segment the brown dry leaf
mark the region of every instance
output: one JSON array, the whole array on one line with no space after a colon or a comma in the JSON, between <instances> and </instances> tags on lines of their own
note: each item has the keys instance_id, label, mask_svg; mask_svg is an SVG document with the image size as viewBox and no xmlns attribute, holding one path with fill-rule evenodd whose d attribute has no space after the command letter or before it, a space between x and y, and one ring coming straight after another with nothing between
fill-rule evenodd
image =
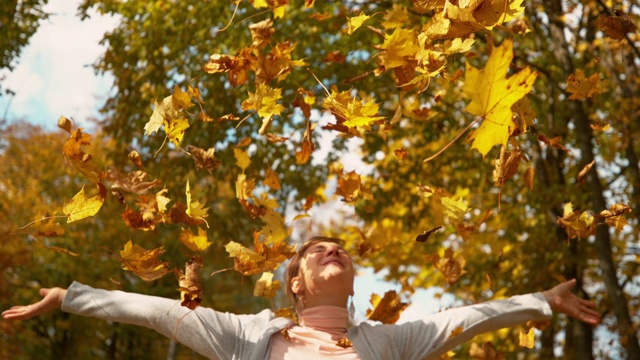
<instances>
[{"instance_id":1,"label":"brown dry leaf","mask_svg":"<svg viewBox=\"0 0 640 360\"><path fill-rule=\"evenodd\" d=\"M624 39L627 33L634 33L637 29L637 27L629 17L627 14L625 14L618 10L614 10L615 15L611 16L607 15L602 15L598 17L597 22L597 26L609 37L615 40L620 40Z\"/></svg>"},{"instance_id":2,"label":"brown dry leaf","mask_svg":"<svg viewBox=\"0 0 640 360\"><path fill-rule=\"evenodd\" d=\"M336 344L336 346L346 349L346 348L350 348L353 347L353 343L345 336L345 337L340 338Z\"/></svg>"},{"instance_id":3,"label":"brown dry leaf","mask_svg":"<svg viewBox=\"0 0 640 360\"><path fill-rule=\"evenodd\" d=\"M628 223L624 215L629 213L633 210L629 205L623 204L615 204L611 205L609 209L601 211L598 216L603 217L608 225L612 226L616 229L616 233L619 234L622 230Z\"/></svg>"},{"instance_id":4,"label":"brown dry leaf","mask_svg":"<svg viewBox=\"0 0 640 360\"><path fill-rule=\"evenodd\" d=\"M193 256L186 264L184 274L181 270L177 270L179 281L179 288L181 295L181 305L193 310L198 306L199 306L202 300L202 282L200 272L202 265L201 258Z\"/></svg>"},{"instance_id":5,"label":"brown dry leaf","mask_svg":"<svg viewBox=\"0 0 640 360\"><path fill-rule=\"evenodd\" d=\"M366 315L369 320L378 321L382 322L384 324L395 324L403 311L407 308L408 304L401 301L400 297L394 289L386 292L382 298L376 294L372 294L370 301L373 309L368 309Z\"/></svg>"},{"instance_id":6,"label":"brown dry leaf","mask_svg":"<svg viewBox=\"0 0 640 360\"><path fill-rule=\"evenodd\" d=\"M341 64L345 62L346 58L340 51L341 50L335 50L337 51L329 52L327 55L323 60L325 62L329 62L339 64Z\"/></svg>"},{"instance_id":7,"label":"brown dry leaf","mask_svg":"<svg viewBox=\"0 0 640 360\"><path fill-rule=\"evenodd\" d=\"M576 179L578 183L582 183L585 181L586 177L589 172L593 167L595 163L595 160L592 161L584 166L580 171L577 176Z\"/></svg>"},{"instance_id":8,"label":"brown dry leaf","mask_svg":"<svg viewBox=\"0 0 640 360\"><path fill-rule=\"evenodd\" d=\"M432 234L443 228L443 226L439 226L424 232L416 237L415 241L418 242L426 242L430 236Z\"/></svg>"},{"instance_id":9,"label":"brown dry leaf","mask_svg":"<svg viewBox=\"0 0 640 360\"><path fill-rule=\"evenodd\" d=\"M465 329L461 326L459 326L452 330L448 337L448 339L454 338L455 337L461 334L464 330Z\"/></svg>"},{"instance_id":10,"label":"brown dry leaf","mask_svg":"<svg viewBox=\"0 0 640 360\"><path fill-rule=\"evenodd\" d=\"M143 213L134 211L128 208L127 208L121 216L125 223L128 227L135 230L150 231L154 230L156 226L156 222L154 218L148 219L150 218L144 219Z\"/></svg>"},{"instance_id":11,"label":"brown dry leaf","mask_svg":"<svg viewBox=\"0 0 640 360\"><path fill-rule=\"evenodd\" d=\"M113 167L111 167L108 172L108 179L114 182L113 183L110 189L121 189L121 190L139 195L147 194L152 189L160 185L163 182L159 179L151 181L145 181L148 174L141 170L131 172L125 175L121 173Z\"/></svg>"},{"instance_id":12,"label":"brown dry leaf","mask_svg":"<svg viewBox=\"0 0 640 360\"><path fill-rule=\"evenodd\" d=\"M548 145L559 149L571 153L571 150L570 150L564 146L559 142L562 138L562 136L557 136L551 139L547 138L543 133L538 136L538 140Z\"/></svg>"},{"instance_id":13,"label":"brown dry leaf","mask_svg":"<svg viewBox=\"0 0 640 360\"><path fill-rule=\"evenodd\" d=\"M224 73L228 72L233 69L236 65L236 61L235 57L231 55L217 54L212 54L210 57L209 62L204 66L203 70L209 74L220 73Z\"/></svg>"},{"instance_id":14,"label":"brown dry leaf","mask_svg":"<svg viewBox=\"0 0 640 360\"><path fill-rule=\"evenodd\" d=\"M582 238L586 238L591 235L594 235L596 231L596 224L594 220L594 217L587 213L582 211L574 211L571 203L566 203L563 212L563 217L557 217L557 223L564 228L567 233L569 240L577 237Z\"/></svg>"},{"instance_id":15,"label":"brown dry leaf","mask_svg":"<svg viewBox=\"0 0 640 360\"><path fill-rule=\"evenodd\" d=\"M84 175L91 181L97 184L101 182L104 177L102 173L97 170L90 154L84 152L84 147L90 145L91 135L82 132L82 128L76 130L72 133L63 146L63 152L66 164L74 167Z\"/></svg>"},{"instance_id":16,"label":"brown dry leaf","mask_svg":"<svg viewBox=\"0 0 640 360\"><path fill-rule=\"evenodd\" d=\"M289 138L269 133L268 133L264 135L268 141L274 143L283 143L289 140Z\"/></svg>"},{"instance_id":17,"label":"brown dry leaf","mask_svg":"<svg viewBox=\"0 0 640 360\"><path fill-rule=\"evenodd\" d=\"M128 158L139 170L143 170L143 166L142 163L141 158L138 152L134 150L133 150L128 154Z\"/></svg>"},{"instance_id":18,"label":"brown dry leaf","mask_svg":"<svg viewBox=\"0 0 640 360\"><path fill-rule=\"evenodd\" d=\"M394 150L394 154L401 160L404 160L408 155L408 151L404 148L399 148Z\"/></svg>"},{"instance_id":19,"label":"brown dry leaf","mask_svg":"<svg viewBox=\"0 0 640 360\"><path fill-rule=\"evenodd\" d=\"M453 250L449 249L446 249L442 258L439 254L430 255L430 260L439 271L444 275L446 283L449 285L452 285L456 283L462 275L466 273L464 269L466 262L462 255L455 255Z\"/></svg>"},{"instance_id":20,"label":"brown dry leaf","mask_svg":"<svg viewBox=\"0 0 640 360\"><path fill-rule=\"evenodd\" d=\"M335 194L343 197L343 201L347 202L351 202L355 201L360 191L361 180L360 175L355 172L356 171L352 171L344 175L343 173L338 174L337 188Z\"/></svg>"},{"instance_id":21,"label":"brown dry leaf","mask_svg":"<svg viewBox=\"0 0 640 360\"><path fill-rule=\"evenodd\" d=\"M216 168L220 165L220 161L214 159L215 151L215 147L210 148L206 150L190 145L186 148L192 156L194 160L197 169L204 169L211 174L213 170L218 169Z\"/></svg>"},{"instance_id":22,"label":"brown dry leaf","mask_svg":"<svg viewBox=\"0 0 640 360\"><path fill-rule=\"evenodd\" d=\"M270 42L271 36L275 33L275 29L273 27L273 19L267 19L257 23L249 26L252 38L252 47L259 49L264 47Z\"/></svg>"},{"instance_id":23,"label":"brown dry leaf","mask_svg":"<svg viewBox=\"0 0 640 360\"><path fill-rule=\"evenodd\" d=\"M308 120L311 115L311 110L313 105L315 105L316 99L315 95L313 91L307 91L302 88L299 88L295 98L291 104L294 107L298 107L303 113Z\"/></svg>"},{"instance_id":24,"label":"brown dry leaf","mask_svg":"<svg viewBox=\"0 0 640 360\"><path fill-rule=\"evenodd\" d=\"M596 74L592 74L588 79L582 70L578 69L575 73L569 75L566 81L567 91L571 93L570 100L583 100L591 97L596 94L603 92L604 90L601 85L599 76Z\"/></svg>"},{"instance_id":25,"label":"brown dry leaf","mask_svg":"<svg viewBox=\"0 0 640 360\"><path fill-rule=\"evenodd\" d=\"M533 166L529 166L525 171L523 177L523 181L527 187L531 191L533 190L535 174L535 169Z\"/></svg>"},{"instance_id":26,"label":"brown dry leaf","mask_svg":"<svg viewBox=\"0 0 640 360\"><path fill-rule=\"evenodd\" d=\"M145 281L152 281L163 277L169 270L169 263L160 261L160 256L165 252L162 247L151 250L146 250L138 245L134 245L130 239L120 252L122 267L125 270L131 271Z\"/></svg>"},{"instance_id":27,"label":"brown dry leaf","mask_svg":"<svg viewBox=\"0 0 640 360\"><path fill-rule=\"evenodd\" d=\"M522 151L518 148L517 148L512 151L506 151L506 147L502 145L500 154L500 158L496 161L495 166L493 173L493 177L494 185L498 187L503 187L504 183L514 176L518 171L518 166L523 157Z\"/></svg>"},{"instance_id":28,"label":"brown dry leaf","mask_svg":"<svg viewBox=\"0 0 640 360\"><path fill-rule=\"evenodd\" d=\"M309 195L305 200L305 202L302 207L304 211L308 211L317 201L318 200L315 196L311 195Z\"/></svg>"}]
</instances>

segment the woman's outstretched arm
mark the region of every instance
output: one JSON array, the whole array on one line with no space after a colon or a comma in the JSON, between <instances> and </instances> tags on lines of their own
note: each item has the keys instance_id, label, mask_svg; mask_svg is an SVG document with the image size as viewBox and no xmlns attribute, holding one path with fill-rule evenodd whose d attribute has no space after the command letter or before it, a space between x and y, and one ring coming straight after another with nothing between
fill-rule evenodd
<instances>
[{"instance_id":1,"label":"woman's outstretched arm","mask_svg":"<svg viewBox=\"0 0 640 360\"><path fill-rule=\"evenodd\" d=\"M59 287L52 288L41 288L39 292L43 299L33 304L22 306L14 306L9 309L2 312L2 318L9 320L24 320L50 312L54 310L60 309L67 292L67 290Z\"/></svg>"}]
</instances>

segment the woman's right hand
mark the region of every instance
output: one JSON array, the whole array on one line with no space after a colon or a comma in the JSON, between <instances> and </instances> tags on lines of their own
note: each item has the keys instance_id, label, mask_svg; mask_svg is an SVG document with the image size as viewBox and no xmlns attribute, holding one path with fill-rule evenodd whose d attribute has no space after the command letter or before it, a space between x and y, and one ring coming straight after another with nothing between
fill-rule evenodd
<instances>
[{"instance_id":1,"label":"woman's right hand","mask_svg":"<svg viewBox=\"0 0 640 360\"><path fill-rule=\"evenodd\" d=\"M39 292L43 299L33 304L24 306L14 306L9 309L2 312L2 318L9 320L22 320L41 315L60 308L68 290L57 287L54 288L41 288Z\"/></svg>"}]
</instances>

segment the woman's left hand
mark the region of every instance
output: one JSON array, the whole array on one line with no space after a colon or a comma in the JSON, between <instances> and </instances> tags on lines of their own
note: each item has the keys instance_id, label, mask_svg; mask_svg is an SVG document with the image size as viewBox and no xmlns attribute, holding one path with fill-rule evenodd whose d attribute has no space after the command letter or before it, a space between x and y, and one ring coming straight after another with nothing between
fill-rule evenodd
<instances>
[{"instance_id":1,"label":"woman's left hand","mask_svg":"<svg viewBox=\"0 0 640 360\"><path fill-rule=\"evenodd\" d=\"M593 310L597 305L595 303L578 297L569 290L576 285L576 280L572 279L556 286L549 290L542 292L553 311L562 313L581 321L593 325L600 323L600 315L597 311Z\"/></svg>"}]
</instances>

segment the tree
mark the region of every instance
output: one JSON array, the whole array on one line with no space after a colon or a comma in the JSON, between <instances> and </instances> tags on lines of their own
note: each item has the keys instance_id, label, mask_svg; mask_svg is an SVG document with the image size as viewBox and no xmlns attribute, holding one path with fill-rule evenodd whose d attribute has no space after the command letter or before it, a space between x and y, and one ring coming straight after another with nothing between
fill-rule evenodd
<instances>
[{"instance_id":1,"label":"tree","mask_svg":"<svg viewBox=\"0 0 640 360\"><path fill-rule=\"evenodd\" d=\"M631 250L637 235L638 163L636 154L638 74L637 3L616 3L614 8L600 2L509 1L463 4L435 1L388 2L205 2L120 2L87 0L81 8L121 15L122 23L104 38L109 47L95 68L113 73L115 92L103 108L102 126L114 146L106 156L122 174L133 174L136 168L161 180L173 202L171 222L156 211L152 221L135 223L144 210L141 194L120 192L122 176L99 177L100 169L87 170L80 162L74 163L93 183L125 196L124 217L136 239L148 240L146 248L181 246L175 239L182 227L198 227L218 243L203 258L204 267L225 268L221 243L234 259L234 269L246 276L271 271L288 255L287 232L332 188L334 198L353 206L359 218L352 223L341 222L326 230L346 239L359 264L387 270L387 279L400 283L405 298L416 288L438 286L468 303L551 287L557 277L577 277L582 292L601 303L608 329L620 336L620 348L593 347L592 330L556 316L541 337L540 358L552 358L556 333L566 333L564 356L576 358L607 357L623 351L629 359L639 355L633 294L638 285L637 258ZM498 351L511 356L531 351L518 346L518 334L491 334L457 352L477 358ZM373 169L367 175L345 170L339 154L348 138L362 138L362 159ZM322 135L338 134L326 159L310 161ZM129 164L130 150L136 150L144 167ZM187 201L180 207L175 199L184 198L187 183Z\"/></svg>"}]
</instances>

